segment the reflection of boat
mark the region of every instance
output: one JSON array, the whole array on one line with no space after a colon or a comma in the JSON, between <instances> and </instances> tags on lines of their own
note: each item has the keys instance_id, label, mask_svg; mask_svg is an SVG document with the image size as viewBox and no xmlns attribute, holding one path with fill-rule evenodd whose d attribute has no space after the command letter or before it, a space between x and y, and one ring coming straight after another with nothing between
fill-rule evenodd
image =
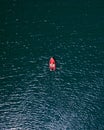
<instances>
[{"instance_id":1,"label":"reflection of boat","mask_svg":"<svg viewBox=\"0 0 104 130\"><path fill-rule=\"evenodd\" d=\"M54 58L52 56L49 61L49 67L51 71L56 69L56 63Z\"/></svg>"}]
</instances>

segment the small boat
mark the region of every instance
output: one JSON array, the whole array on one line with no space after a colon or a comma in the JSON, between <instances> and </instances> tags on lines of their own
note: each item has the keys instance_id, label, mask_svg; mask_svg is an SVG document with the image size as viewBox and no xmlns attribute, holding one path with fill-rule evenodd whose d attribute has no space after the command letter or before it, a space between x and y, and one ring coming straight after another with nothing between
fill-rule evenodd
<instances>
[{"instance_id":1,"label":"small boat","mask_svg":"<svg viewBox=\"0 0 104 130\"><path fill-rule=\"evenodd\" d=\"M56 69L56 63L54 58L52 56L49 61L49 65L50 71L55 71Z\"/></svg>"}]
</instances>

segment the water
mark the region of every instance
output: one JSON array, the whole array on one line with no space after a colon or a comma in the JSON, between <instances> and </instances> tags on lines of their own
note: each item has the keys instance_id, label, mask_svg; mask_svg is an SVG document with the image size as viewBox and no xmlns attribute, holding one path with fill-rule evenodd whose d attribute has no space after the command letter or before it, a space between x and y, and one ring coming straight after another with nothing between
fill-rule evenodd
<instances>
[{"instance_id":1,"label":"water","mask_svg":"<svg viewBox=\"0 0 104 130\"><path fill-rule=\"evenodd\" d=\"M85 2L72 2L62 1L58 2L40 1L21 1L13 0L5 1L1 0L0 3L0 69L0 130L32 130L30 129L38 130L104 130L104 93L103 95L104 87L104 31L103 2L93 2L89 1ZM48 66L49 59L52 55L55 57L57 64L57 68L55 72L50 72Z\"/></svg>"}]
</instances>

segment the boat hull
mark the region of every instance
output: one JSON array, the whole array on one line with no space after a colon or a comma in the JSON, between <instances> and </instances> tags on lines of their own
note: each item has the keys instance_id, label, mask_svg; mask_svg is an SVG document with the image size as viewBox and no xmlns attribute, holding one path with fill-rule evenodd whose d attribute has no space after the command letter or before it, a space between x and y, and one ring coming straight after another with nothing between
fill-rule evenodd
<instances>
[{"instance_id":1,"label":"boat hull","mask_svg":"<svg viewBox=\"0 0 104 130\"><path fill-rule=\"evenodd\" d=\"M52 56L49 61L49 67L50 71L55 71L56 69L56 63L54 58Z\"/></svg>"}]
</instances>

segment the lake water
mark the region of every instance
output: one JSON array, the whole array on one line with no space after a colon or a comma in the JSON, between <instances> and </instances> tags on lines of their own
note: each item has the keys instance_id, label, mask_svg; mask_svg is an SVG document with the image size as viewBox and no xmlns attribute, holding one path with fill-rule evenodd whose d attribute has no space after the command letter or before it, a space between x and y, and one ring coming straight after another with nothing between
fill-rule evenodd
<instances>
[{"instance_id":1,"label":"lake water","mask_svg":"<svg viewBox=\"0 0 104 130\"><path fill-rule=\"evenodd\" d=\"M1 0L0 3L0 129L3 130L69 130L104 130L104 12L103 1L94 2L88 1L84 2L78 1L77 2L73 1L68 2L63 0L59 1L36 1L32 0L28 1L22 0ZM49 58L53 56L55 58L57 65L56 71L50 71L48 67Z\"/></svg>"}]
</instances>

